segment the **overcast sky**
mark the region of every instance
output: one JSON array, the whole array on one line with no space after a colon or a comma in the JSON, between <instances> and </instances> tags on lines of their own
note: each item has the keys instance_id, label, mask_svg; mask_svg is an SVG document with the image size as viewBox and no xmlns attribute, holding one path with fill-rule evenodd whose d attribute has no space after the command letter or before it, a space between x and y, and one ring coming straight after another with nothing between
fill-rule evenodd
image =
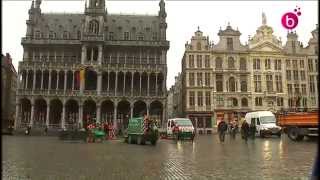
<instances>
[{"instance_id":1,"label":"overcast sky","mask_svg":"<svg viewBox=\"0 0 320 180\"><path fill-rule=\"evenodd\" d=\"M242 34L240 39L243 44L248 41L248 35L253 36L262 22L261 17L262 12L265 12L267 19L267 24L272 27L276 36L281 37L284 44L286 40L287 30L282 27L281 22L281 16L287 12L292 12L296 6L300 6L302 14L299 18L299 23L296 29L299 36L299 40L306 46L311 36L311 31L314 30L318 21L318 5L317 1L284 1L280 0L272 1L182 1L172 1L166 1L167 21L168 25L167 34L167 38L170 42L170 48L167 55L168 74L167 79L167 88L174 84L174 78L181 69L181 59L183 55L185 42L190 40L199 25L201 31L212 40L216 44L219 39L217 35L220 28L224 29L229 22L234 29L238 28ZM18 68L18 62L22 60L23 53L23 49L21 45L21 38L25 36L26 32L26 21L28 18L28 10L31 4L31 0L18 1L10 0L6 0L2 2L2 54L9 52L12 56L15 68ZM119 1L115 0L111 1L106 0L106 5L108 13L115 14L121 13L128 14L157 14L159 10L159 0L139 1ZM50 12L84 12L84 0L73 1L49 0L51 1L42 0L41 8L43 13Z\"/></svg>"}]
</instances>

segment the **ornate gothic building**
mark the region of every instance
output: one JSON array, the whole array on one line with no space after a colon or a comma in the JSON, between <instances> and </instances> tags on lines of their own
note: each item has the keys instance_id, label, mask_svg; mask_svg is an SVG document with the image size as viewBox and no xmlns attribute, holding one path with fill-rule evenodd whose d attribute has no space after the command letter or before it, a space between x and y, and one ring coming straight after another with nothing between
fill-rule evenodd
<instances>
[{"instance_id":1,"label":"ornate gothic building","mask_svg":"<svg viewBox=\"0 0 320 180\"><path fill-rule=\"evenodd\" d=\"M16 127L23 127L29 125L36 127L42 127L46 125L50 128L64 128L76 124L84 126L90 121L94 120L100 122L110 121L119 128L126 128L129 118L148 114L162 123L166 113L166 77L167 73L166 56L170 44L166 39L166 14L164 1L160 0L160 9L157 15L131 15L111 14L107 13L104 0L87 0L83 14L48 13L41 12L41 0L34 0L29 11L29 18L26 22L27 26L26 37L22 37L22 45L24 50L23 59L19 64L18 76L20 81L16 101Z\"/></svg>"},{"instance_id":2,"label":"ornate gothic building","mask_svg":"<svg viewBox=\"0 0 320 180\"><path fill-rule=\"evenodd\" d=\"M274 36L272 27L268 26L265 15L263 15L262 24L256 31L256 34L249 40L248 44L241 44L240 39L241 33L228 25L225 30L220 30L218 34L220 39L217 44L213 44L199 29L195 33L190 42L185 45L185 52L182 61L182 78L181 97L171 97L174 98L182 98L183 116L189 117L197 128L199 132L211 132L213 127L223 118L228 121L235 120L239 120L247 111L268 110L275 112L285 109L312 109L318 107L318 91L317 86L318 82L318 25L312 33L312 37L308 43L308 46L303 47L302 43L298 41L298 35L294 32L288 32L286 44L282 45L281 39Z\"/></svg>"}]
</instances>

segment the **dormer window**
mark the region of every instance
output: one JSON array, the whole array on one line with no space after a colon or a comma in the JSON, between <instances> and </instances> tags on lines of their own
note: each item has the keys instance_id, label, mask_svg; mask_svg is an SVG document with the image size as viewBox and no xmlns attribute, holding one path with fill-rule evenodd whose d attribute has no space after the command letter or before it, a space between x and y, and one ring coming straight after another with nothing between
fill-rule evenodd
<instances>
[{"instance_id":1,"label":"dormer window","mask_svg":"<svg viewBox=\"0 0 320 180\"><path fill-rule=\"evenodd\" d=\"M227 49L229 50L233 50L233 39L231 38L227 38Z\"/></svg>"},{"instance_id":2,"label":"dormer window","mask_svg":"<svg viewBox=\"0 0 320 180\"><path fill-rule=\"evenodd\" d=\"M97 20L93 20L89 22L89 33L91 33L98 34L99 32L99 22Z\"/></svg>"}]
</instances>

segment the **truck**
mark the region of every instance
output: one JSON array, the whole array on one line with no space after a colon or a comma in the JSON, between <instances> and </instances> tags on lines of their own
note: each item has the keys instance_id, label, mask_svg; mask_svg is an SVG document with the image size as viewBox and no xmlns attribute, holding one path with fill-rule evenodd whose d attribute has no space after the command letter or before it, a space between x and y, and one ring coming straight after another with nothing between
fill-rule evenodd
<instances>
[{"instance_id":1,"label":"truck","mask_svg":"<svg viewBox=\"0 0 320 180\"><path fill-rule=\"evenodd\" d=\"M166 136L169 137L175 138L177 140L182 140L187 139L194 140L195 134L195 130L192 123L190 119L186 118L174 118L172 119L168 119L166 131ZM174 132L174 128L176 127L177 128L177 132Z\"/></svg>"},{"instance_id":2,"label":"truck","mask_svg":"<svg viewBox=\"0 0 320 180\"><path fill-rule=\"evenodd\" d=\"M276 118L274 114L270 111L255 111L257 112L252 112L246 113L245 118L245 119L249 125L252 123L256 126L256 132L255 136L259 136L263 138L264 137L274 135L278 135L276 136L281 137L281 127L277 126L276 123Z\"/></svg>"},{"instance_id":3,"label":"truck","mask_svg":"<svg viewBox=\"0 0 320 180\"><path fill-rule=\"evenodd\" d=\"M156 124L157 123L148 118L150 117L144 116L146 117L139 117L131 118L129 119L127 132L125 136L125 140L128 144L132 144L134 143L138 144L143 145L147 142L149 142L153 145L156 145L158 138L159 140L159 135L158 128Z\"/></svg>"},{"instance_id":4,"label":"truck","mask_svg":"<svg viewBox=\"0 0 320 180\"><path fill-rule=\"evenodd\" d=\"M294 141L299 141L303 140L305 136L312 137L317 137L318 135L318 120L319 115L318 111L314 111L310 112L282 112L277 115L277 124L283 128L283 132L287 134L290 139Z\"/></svg>"}]
</instances>

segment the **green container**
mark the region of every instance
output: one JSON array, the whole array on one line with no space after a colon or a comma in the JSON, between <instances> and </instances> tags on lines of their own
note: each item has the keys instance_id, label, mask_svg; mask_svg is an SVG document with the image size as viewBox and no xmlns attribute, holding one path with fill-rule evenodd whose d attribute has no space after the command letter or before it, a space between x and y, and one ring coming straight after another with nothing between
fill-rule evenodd
<instances>
[{"instance_id":1,"label":"green container","mask_svg":"<svg viewBox=\"0 0 320 180\"><path fill-rule=\"evenodd\" d=\"M156 145L156 143L159 137L159 134L158 129L156 125L156 122L150 121L149 124L150 124L148 129L147 131L143 130L145 129L144 124L144 118L142 117L136 117L138 118L133 118L129 119L128 127L127 131L127 135L125 137L125 141L130 144L135 143L143 145L144 144L149 141L152 145Z\"/></svg>"}]
</instances>

